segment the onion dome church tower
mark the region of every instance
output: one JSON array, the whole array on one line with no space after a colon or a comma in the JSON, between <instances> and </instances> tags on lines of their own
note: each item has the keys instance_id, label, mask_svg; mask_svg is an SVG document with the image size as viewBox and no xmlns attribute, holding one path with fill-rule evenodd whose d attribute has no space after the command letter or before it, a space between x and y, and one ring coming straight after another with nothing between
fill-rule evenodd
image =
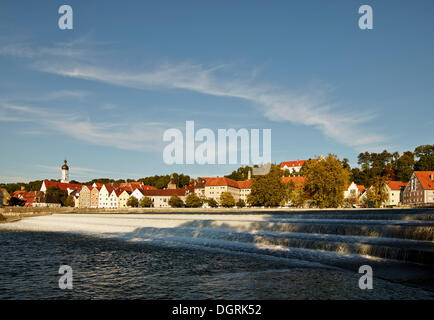
<instances>
[{"instance_id":1,"label":"onion dome church tower","mask_svg":"<svg viewBox=\"0 0 434 320\"><path fill-rule=\"evenodd\" d=\"M67 160L64 160L64 163L62 167L61 166L62 176L61 182L64 183L69 183L69 168L67 164Z\"/></svg>"}]
</instances>

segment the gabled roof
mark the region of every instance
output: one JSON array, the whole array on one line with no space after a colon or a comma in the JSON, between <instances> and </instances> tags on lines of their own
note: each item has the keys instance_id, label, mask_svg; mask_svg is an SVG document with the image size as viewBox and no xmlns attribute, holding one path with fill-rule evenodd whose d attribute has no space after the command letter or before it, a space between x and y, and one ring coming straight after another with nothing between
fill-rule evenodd
<instances>
[{"instance_id":1,"label":"gabled roof","mask_svg":"<svg viewBox=\"0 0 434 320\"><path fill-rule=\"evenodd\" d=\"M415 171L414 173L422 185L423 189L428 190L434 190L434 171Z\"/></svg>"},{"instance_id":2,"label":"gabled roof","mask_svg":"<svg viewBox=\"0 0 434 320\"><path fill-rule=\"evenodd\" d=\"M48 188L55 187L59 188L59 189L67 191L68 189L73 190L77 190L81 189L83 185L79 184L64 183L53 181L44 180L45 187L48 189Z\"/></svg>"},{"instance_id":3,"label":"gabled roof","mask_svg":"<svg viewBox=\"0 0 434 320\"><path fill-rule=\"evenodd\" d=\"M238 183L238 182L229 178L223 177L206 177L202 179L206 180L205 181L205 186L229 186L235 188L239 188Z\"/></svg>"},{"instance_id":4,"label":"gabled roof","mask_svg":"<svg viewBox=\"0 0 434 320\"><path fill-rule=\"evenodd\" d=\"M85 188L89 190L90 192L93 188L94 187L87 185L83 185L81 189Z\"/></svg>"},{"instance_id":5,"label":"gabled roof","mask_svg":"<svg viewBox=\"0 0 434 320\"><path fill-rule=\"evenodd\" d=\"M387 183L388 187L392 190L401 190L401 188L405 188L407 184L408 183L406 183L399 181L388 181Z\"/></svg>"}]
</instances>

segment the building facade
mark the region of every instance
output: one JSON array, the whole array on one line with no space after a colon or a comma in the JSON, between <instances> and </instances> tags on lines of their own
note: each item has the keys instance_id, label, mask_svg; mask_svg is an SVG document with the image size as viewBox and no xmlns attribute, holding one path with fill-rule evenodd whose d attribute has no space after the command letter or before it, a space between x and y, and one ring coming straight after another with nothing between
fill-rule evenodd
<instances>
[{"instance_id":1,"label":"building facade","mask_svg":"<svg viewBox=\"0 0 434 320\"><path fill-rule=\"evenodd\" d=\"M407 185L404 190L403 197L403 201L405 205L421 206L428 205L434 205L434 171L414 171Z\"/></svg>"}]
</instances>

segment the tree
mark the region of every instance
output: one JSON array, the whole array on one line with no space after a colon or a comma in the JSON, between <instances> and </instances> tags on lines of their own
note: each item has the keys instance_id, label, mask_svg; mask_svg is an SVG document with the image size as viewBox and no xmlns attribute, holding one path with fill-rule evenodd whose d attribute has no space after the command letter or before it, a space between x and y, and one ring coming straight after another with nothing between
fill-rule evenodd
<instances>
[{"instance_id":1,"label":"tree","mask_svg":"<svg viewBox=\"0 0 434 320\"><path fill-rule=\"evenodd\" d=\"M329 154L328 156L320 161L310 162L306 168L305 175L305 190L308 194L313 204L321 208L328 207L339 207L343 205L344 201L344 194L345 186L348 182L349 178L349 174L347 170L343 168L343 167L336 155Z\"/></svg>"},{"instance_id":2,"label":"tree","mask_svg":"<svg viewBox=\"0 0 434 320\"><path fill-rule=\"evenodd\" d=\"M206 200L206 204L207 203L209 207L213 208L217 208L218 206L218 204L216 200L212 198L210 198Z\"/></svg>"},{"instance_id":3,"label":"tree","mask_svg":"<svg viewBox=\"0 0 434 320\"><path fill-rule=\"evenodd\" d=\"M281 179L283 173L279 166L275 165L272 165L270 171L267 175L253 176L252 183L251 192L247 198L247 202L252 206L258 206L275 207L281 205L282 201L285 199L286 193L285 185L283 183Z\"/></svg>"},{"instance_id":4,"label":"tree","mask_svg":"<svg viewBox=\"0 0 434 320\"><path fill-rule=\"evenodd\" d=\"M307 200L306 193L302 184L298 184L300 185L294 186L294 189L289 192L289 199L288 199L291 205L295 207L304 207L306 203Z\"/></svg>"},{"instance_id":5,"label":"tree","mask_svg":"<svg viewBox=\"0 0 434 320\"><path fill-rule=\"evenodd\" d=\"M138 199L136 197L132 196L131 195L127 201L127 206L132 207L138 207L139 203Z\"/></svg>"},{"instance_id":6,"label":"tree","mask_svg":"<svg viewBox=\"0 0 434 320\"><path fill-rule=\"evenodd\" d=\"M235 200L233 196L230 192L222 192L220 196L220 205L224 207L231 207L235 206Z\"/></svg>"},{"instance_id":7,"label":"tree","mask_svg":"<svg viewBox=\"0 0 434 320\"><path fill-rule=\"evenodd\" d=\"M194 193L191 193L187 195L185 203L186 207L195 208L199 207L203 204L202 203L199 197Z\"/></svg>"},{"instance_id":8,"label":"tree","mask_svg":"<svg viewBox=\"0 0 434 320\"><path fill-rule=\"evenodd\" d=\"M75 206L75 202L74 197L73 195L69 195L66 199L64 205L68 207L73 207Z\"/></svg>"},{"instance_id":9,"label":"tree","mask_svg":"<svg viewBox=\"0 0 434 320\"><path fill-rule=\"evenodd\" d=\"M247 179L248 179L249 170L250 172L252 169L252 167L248 166L244 166L246 167L241 167L234 171L229 175L224 176L226 177L237 181L243 181Z\"/></svg>"},{"instance_id":10,"label":"tree","mask_svg":"<svg viewBox=\"0 0 434 320\"><path fill-rule=\"evenodd\" d=\"M415 161L414 158L414 154L409 151L405 151L395 162L395 171L397 179L404 182L408 182L414 170Z\"/></svg>"},{"instance_id":11,"label":"tree","mask_svg":"<svg viewBox=\"0 0 434 320\"><path fill-rule=\"evenodd\" d=\"M172 195L168 202L168 204L172 207L176 208L183 207L184 205L184 203L180 197L176 195Z\"/></svg>"},{"instance_id":12,"label":"tree","mask_svg":"<svg viewBox=\"0 0 434 320\"><path fill-rule=\"evenodd\" d=\"M377 177L374 184L368 189L366 197L366 202L376 207L376 208L380 208L383 204L385 202L389 199L389 194L386 187L386 178L384 177Z\"/></svg>"},{"instance_id":13,"label":"tree","mask_svg":"<svg viewBox=\"0 0 434 320\"><path fill-rule=\"evenodd\" d=\"M139 206L140 204L140 207L151 207L153 204L152 199L146 196L144 197L140 200Z\"/></svg>"},{"instance_id":14,"label":"tree","mask_svg":"<svg viewBox=\"0 0 434 320\"><path fill-rule=\"evenodd\" d=\"M65 202L68 196L68 192L66 190L62 190L57 187L51 187L46 190L45 195L46 200L44 200L48 203L60 203L63 207L65 204Z\"/></svg>"},{"instance_id":15,"label":"tree","mask_svg":"<svg viewBox=\"0 0 434 320\"><path fill-rule=\"evenodd\" d=\"M244 208L246 205L245 201L243 199L239 199L236 204L236 206L240 208Z\"/></svg>"},{"instance_id":16,"label":"tree","mask_svg":"<svg viewBox=\"0 0 434 320\"><path fill-rule=\"evenodd\" d=\"M415 170L418 171L434 171L434 145L422 145L415 148L414 153L418 160L415 165Z\"/></svg>"}]
</instances>

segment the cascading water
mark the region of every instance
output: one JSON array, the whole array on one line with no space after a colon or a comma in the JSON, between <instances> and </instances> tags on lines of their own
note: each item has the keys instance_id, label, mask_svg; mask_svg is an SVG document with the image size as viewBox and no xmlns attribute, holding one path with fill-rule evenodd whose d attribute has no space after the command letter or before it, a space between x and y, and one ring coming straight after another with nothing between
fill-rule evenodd
<instances>
[{"instance_id":1,"label":"cascading water","mask_svg":"<svg viewBox=\"0 0 434 320\"><path fill-rule=\"evenodd\" d=\"M186 213L178 214L154 214L54 215L50 217L38 217L26 219L16 223L3 225L0 227L45 231L75 232L131 241L144 241L158 245L192 248L203 250L218 250L235 254L246 254L259 256L269 259L281 259L305 265L321 264L322 266L341 267L354 270L362 264L376 265L386 274L391 272L383 267L393 264L398 266L414 264L425 265L423 272L433 272L434 258L434 209L394 210L370 210L287 212L235 214Z\"/></svg>"}]
</instances>

